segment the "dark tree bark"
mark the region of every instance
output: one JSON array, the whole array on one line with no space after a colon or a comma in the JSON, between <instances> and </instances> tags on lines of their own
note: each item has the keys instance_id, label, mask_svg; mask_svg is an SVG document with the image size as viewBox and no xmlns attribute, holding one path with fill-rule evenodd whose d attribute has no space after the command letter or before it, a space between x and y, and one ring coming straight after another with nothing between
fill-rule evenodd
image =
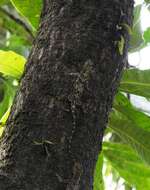
<instances>
[{"instance_id":1,"label":"dark tree bark","mask_svg":"<svg viewBox=\"0 0 150 190\"><path fill-rule=\"evenodd\" d=\"M101 145L104 132L108 119L108 114L111 108L113 100L126 59L129 36L128 32L122 24L125 23L131 25L132 21L133 1L129 0L45 0L38 34L31 51L19 91L16 96L8 122L5 131L1 140L0 153L0 190L93 190L93 175L94 169L98 155L101 149ZM118 49L118 45L121 35L125 38L125 45L123 49L123 55Z\"/></svg>"}]
</instances>

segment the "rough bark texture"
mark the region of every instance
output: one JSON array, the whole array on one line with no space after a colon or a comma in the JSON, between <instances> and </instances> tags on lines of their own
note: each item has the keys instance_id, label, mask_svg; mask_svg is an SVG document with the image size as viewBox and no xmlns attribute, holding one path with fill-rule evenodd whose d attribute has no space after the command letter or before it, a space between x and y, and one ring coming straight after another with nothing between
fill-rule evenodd
<instances>
[{"instance_id":1,"label":"rough bark texture","mask_svg":"<svg viewBox=\"0 0 150 190\"><path fill-rule=\"evenodd\" d=\"M21 86L16 98L3 136L1 140L0 153L0 190L93 190L93 173L98 154L100 152L103 135L108 119L108 114L111 108L113 99L126 59L129 35L127 30L121 26L122 22L131 25L132 20L133 0L49 0L45 0L38 34L29 57L24 76L21 82ZM125 45L122 56L118 50L118 43L121 35L125 38Z\"/></svg>"}]
</instances>

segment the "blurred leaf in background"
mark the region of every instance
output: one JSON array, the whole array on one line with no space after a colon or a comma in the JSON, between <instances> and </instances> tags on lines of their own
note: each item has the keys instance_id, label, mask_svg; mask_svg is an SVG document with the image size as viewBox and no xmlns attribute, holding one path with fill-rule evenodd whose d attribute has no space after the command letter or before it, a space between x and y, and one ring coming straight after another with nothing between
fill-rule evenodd
<instances>
[{"instance_id":1,"label":"blurred leaf in background","mask_svg":"<svg viewBox=\"0 0 150 190\"><path fill-rule=\"evenodd\" d=\"M130 70L125 70L120 84L120 91L124 92L141 96L148 98L150 98L150 70L146 70L132 69L128 69Z\"/></svg>"},{"instance_id":2,"label":"blurred leaf in background","mask_svg":"<svg viewBox=\"0 0 150 190\"><path fill-rule=\"evenodd\" d=\"M145 43L150 43L150 27L148 28L147 29L144 33L143 38L144 36Z\"/></svg>"},{"instance_id":3,"label":"blurred leaf in background","mask_svg":"<svg viewBox=\"0 0 150 190\"><path fill-rule=\"evenodd\" d=\"M145 45L144 42L142 35L141 22L140 18L141 14L142 5L140 4L141 5L137 5L134 9L134 20L132 29L132 33L130 43L129 52L133 52L137 51Z\"/></svg>"}]
</instances>

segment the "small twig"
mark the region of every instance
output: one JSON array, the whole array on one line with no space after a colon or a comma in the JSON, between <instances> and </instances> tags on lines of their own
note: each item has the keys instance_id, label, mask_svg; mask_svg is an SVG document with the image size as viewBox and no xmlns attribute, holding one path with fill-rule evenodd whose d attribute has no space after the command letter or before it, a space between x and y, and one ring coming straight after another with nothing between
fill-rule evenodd
<instances>
[{"instance_id":1,"label":"small twig","mask_svg":"<svg viewBox=\"0 0 150 190\"><path fill-rule=\"evenodd\" d=\"M18 24L23 27L25 31L29 34L32 40L34 40L34 36L32 32L32 30L27 24L27 23L20 18L16 16L10 12L8 12L5 8L1 7L0 6L0 11L10 18L11 19L13 20Z\"/></svg>"}]
</instances>

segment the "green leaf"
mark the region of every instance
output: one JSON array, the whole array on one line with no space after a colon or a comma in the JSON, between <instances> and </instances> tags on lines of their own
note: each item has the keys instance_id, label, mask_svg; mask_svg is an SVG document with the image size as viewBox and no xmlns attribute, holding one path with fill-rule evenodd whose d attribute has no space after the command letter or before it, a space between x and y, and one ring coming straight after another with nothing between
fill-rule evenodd
<instances>
[{"instance_id":1,"label":"green leaf","mask_svg":"<svg viewBox=\"0 0 150 190\"><path fill-rule=\"evenodd\" d=\"M15 80L12 78L6 77L8 78L0 78L0 87L3 87L4 93L2 101L0 103L0 135L1 137L4 127L4 126L9 115L10 108L12 105L16 91L18 87L17 85L16 87L17 83L17 80L15 86L12 84L14 84Z\"/></svg>"},{"instance_id":2,"label":"green leaf","mask_svg":"<svg viewBox=\"0 0 150 190\"><path fill-rule=\"evenodd\" d=\"M141 15L141 11L142 5L140 4L141 5L137 5L134 9L134 18L132 30L132 34L131 36L130 43L129 52L133 52L137 51L145 46L144 40L143 39L141 25L141 21L140 17Z\"/></svg>"},{"instance_id":3,"label":"green leaf","mask_svg":"<svg viewBox=\"0 0 150 190\"><path fill-rule=\"evenodd\" d=\"M1 90L1 94L0 109L0 119L2 117L8 108L9 104L9 96L10 96L12 95L8 93L9 89L8 85L7 84L4 80L5 79L0 78L0 84Z\"/></svg>"},{"instance_id":4,"label":"green leaf","mask_svg":"<svg viewBox=\"0 0 150 190\"><path fill-rule=\"evenodd\" d=\"M147 29L144 33L143 36L146 43L150 43L150 27L148 28Z\"/></svg>"},{"instance_id":5,"label":"green leaf","mask_svg":"<svg viewBox=\"0 0 150 190\"><path fill-rule=\"evenodd\" d=\"M1 5L9 3L9 0L0 0L0 5Z\"/></svg>"},{"instance_id":6,"label":"green leaf","mask_svg":"<svg viewBox=\"0 0 150 190\"><path fill-rule=\"evenodd\" d=\"M113 104L115 109L126 116L128 119L135 123L136 126L140 128L150 132L150 117L142 112L139 111L139 110L132 106L132 104L130 102L123 94L119 93L120 94L117 94Z\"/></svg>"},{"instance_id":7,"label":"green leaf","mask_svg":"<svg viewBox=\"0 0 150 190\"><path fill-rule=\"evenodd\" d=\"M3 116L0 121L0 138L2 136L4 129L4 125L5 125L10 113L10 107L9 107L5 114Z\"/></svg>"},{"instance_id":8,"label":"green leaf","mask_svg":"<svg viewBox=\"0 0 150 190\"><path fill-rule=\"evenodd\" d=\"M137 190L146 190L150 189L150 177L149 179L150 173L150 167L146 165L142 161L134 151L126 145L117 143L104 143L103 146L103 152L104 156L119 173L121 177L122 177L130 184L134 186L136 186Z\"/></svg>"},{"instance_id":9,"label":"green leaf","mask_svg":"<svg viewBox=\"0 0 150 190\"><path fill-rule=\"evenodd\" d=\"M150 2L150 0L145 0L145 1L148 5Z\"/></svg>"},{"instance_id":10,"label":"green leaf","mask_svg":"<svg viewBox=\"0 0 150 190\"><path fill-rule=\"evenodd\" d=\"M132 31L131 27L127 24L125 23L121 23L123 24L119 24L129 33L127 34L132 35Z\"/></svg>"},{"instance_id":11,"label":"green leaf","mask_svg":"<svg viewBox=\"0 0 150 190\"><path fill-rule=\"evenodd\" d=\"M134 108L133 107L125 96L121 94L118 94L114 102L114 109L112 113L110 118L109 127L113 129L121 138L124 142L131 146L139 155L144 161L150 165L150 140L149 142L150 136L150 118L146 115L144 113L140 112Z\"/></svg>"},{"instance_id":12,"label":"green leaf","mask_svg":"<svg viewBox=\"0 0 150 190\"><path fill-rule=\"evenodd\" d=\"M8 80L1 78L0 81L4 83L3 84L4 95L3 99L0 103L0 118L1 118L12 104L16 91L16 87L12 85L13 78L12 80L12 78L10 79L6 79Z\"/></svg>"},{"instance_id":13,"label":"green leaf","mask_svg":"<svg viewBox=\"0 0 150 190\"><path fill-rule=\"evenodd\" d=\"M9 116L10 112L10 107L9 107L5 114L3 116L0 121L0 138L2 136L4 129L4 127Z\"/></svg>"},{"instance_id":14,"label":"green leaf","mask_svg":"<svg viewBox=\"0 0 150 190\"><path fill-rule=\"evenodd\" d=\"M18 11L19 12L24 16L27 18L27 19L31 24L34 28L37 28L39 23L40 14L42 5L42 0L36 0L36 2L32 0L11 0L11 1L14 6Z\"/></svg>"},{"instance_id":15,"label":"green leaf","mask_svg":"<svg viewBox=\"0 0 150 190\"><path fill-rule=\"evenodd\" d=\"M5 75L7 75L15 78L18 79L20 78L24 70L24 66L26 61L24 57L15 53L11 51L4 51L0 50L0 72L4 74Z\"/></svg>"},{"instance_id":16,"label":"green leaf","mask_svg":"<svg viewBox=\"0 0 150 190\"><path fill-rule=\"evenodd\" d=\"M2 125L5 125L7 120L10 113L10 106L8 109L1 119L0 122Z\"/></svg>"},{"instance_id":17,"label":"green leaf","mask_svg":"<svg viewBox=\"0 0 150 190\"><path fill-rule=\"evenodd\" d=\"M103 156L102 151L99 155L96 165L95 171L94 174L94 190L104 190L104 184L102 171L103 167Z\"/></svg>"},{"instance_id":18,"label":"green leaf","mask_svg":"<svg viewBox=\"0 0 150 190\"><path fill-rule=\"evenodd\" d=\"M4 98L5 88L4 82L2 78L0 78L0 104L2 102Z\"/></svg>"},{"instance_id":19,"label":"green leaf","mask_svg":"<svg viewBox=\"0 0 150 190\"><path fill-rule=\"evenodd\" d=\"M0 12L0 48L2 50L10 50L15 51L15 52L25 56L28 54L27 52L30 47L32 43L31 37L30 37L28 32L24 29L24 27L16 22L12 19L10 19L7 15L2 12ZM9 10L11 14L15 14L13 9L11 8L12 9L7 9Z\"/></svg>"},{"instance_id":20,"label":"green leaf","mask_svg":"<svg viewBox=\"0 0 150 190\"><path fill-rule=\"evenodd\" d=\"M133 94L141 96L144 96L146 98L150 98L150 70L144 70L132 69L128 69L130 70L125 70L120 84L120 90L124 92Z\"/></svg>"},{"instance_id":21,"label":"green leaf","mask_svg":"<svg viewBox=\"0 0 150 190\"><path fill-rule=\"evenodd\" d=\"M128 158L128 162L129 160L133 162L136 161L136 163L137 163L141 164L140 163L144 164L144 163L140 157L136 153L132 148L125 144L120 143L108 142L103 142L103 154L105 157L105 151L109 149L110 153L112 151L114 151L118 154L115 154L119 157L120 157L124 158L123 157L125 158L123 159Z\"/></svg>"}]
</instances>

